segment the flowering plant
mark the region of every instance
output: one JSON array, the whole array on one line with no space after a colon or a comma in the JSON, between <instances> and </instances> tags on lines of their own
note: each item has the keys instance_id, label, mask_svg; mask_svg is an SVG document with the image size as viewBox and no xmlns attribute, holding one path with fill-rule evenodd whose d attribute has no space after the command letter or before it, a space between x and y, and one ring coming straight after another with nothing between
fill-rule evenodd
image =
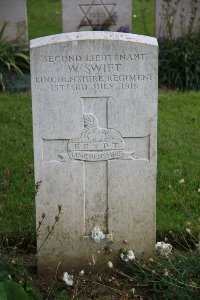
<instances>
[{"instance_id":1,"label":"flowering plant","mask_svg":"<svg viewBox=\"0 0 200 300\"><path fill-rule=\"evenodd\" d=\"M133 251L131 250L122 250L122 254L121 252L120 257L124 262L127 262L131 260L135 260L135 255Z\"/></svg>"},{"instance_id":2,"label":"flowering plant","mask_svg":"<svg viewBox=\"0 0 200 300\"><path fill-rule=\"evenodd\" d=\"M95 242L99 242L104 239L105 239L105 234L101 231L99 227L94 227L94 228L91 232L91 237Z\"/></svg>"},{"instance_id":3,"label":"flowering plant","mask_svg":"<svg viewBox=\"0 0 200 300\"><path fill-rule=\"evenodd\" d=\"M166 257L170 254L171 254L172 249L172 245L170 244L168 244L164 242L157 242L156 245L156 250L161 256L165 256Z\"/></svg>"},{"instance_id":4,"label":"flowering plant","mask_svg":"<svg viewBox=\"0 0 200 300\"><path fill-rule=\"evenodd\" d=\"M74 275L70 275L66 272L64 272L63 275L63 280L66 284L68 286L73 286L74 285L73 276Z\"/></svg>"}]
</instances>

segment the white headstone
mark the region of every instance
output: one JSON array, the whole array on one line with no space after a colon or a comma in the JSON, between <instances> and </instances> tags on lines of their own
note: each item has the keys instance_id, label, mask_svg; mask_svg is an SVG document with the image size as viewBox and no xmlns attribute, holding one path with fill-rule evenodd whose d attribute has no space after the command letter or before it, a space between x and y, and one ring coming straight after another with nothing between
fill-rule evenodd
<instances>
[{"instance_id":1,"label":"white headstone","mask_svg":"<svg viewBox=\"0 0 200 300\"><path fill-rule=\"evenodd\" d=\"M38 266L40 271L54 271L59 261L62 269L67 270L71 267L79 267L89 263L94 255L97 264L107 258L102 249L107 245L109 239L113 238L113 247L118 250L123 246L123 241L128 240L129 246L135 253L137 257L147 257L153 254L155 245L156 166L157 90L157 42L155 38L122 33L90 32L83 32L57 35L31 40L31 67L35 169L35 179L39 189L36 198L37 224L42 220L42 213L46 214L38 231ZM95 242L90 236L96 226L105 234L105 239ZM54 223L60 207L61 211L58 222Z\"/></svg>"},{"instance_id":2,"label":"white headstone","mask_svg":"<svg viewBox=\"0 0 200 300\"><path fill-rule=\"evenodd\" d=\"M163 0L156 0L156 37L165 37L176 38L191 32L198 31L200 28L200 1L194 0L167 0L169 1Z\"/></svg>"},{"instance_id":3,"label":"white headstone","mask_svg":"<svg viewBox=\"0 0 200 300\"><path fill-rule=\"evenodd\" d=\"M26 0L0 0L0 29L6 22L7 24L5 31L4 36L8 41L17 41L21 43L26 43L28 39L27 28L27 17Z\"/></svg>"},{"instance_id":4,"label":"white headstone","mask_svg":"<svg viewBox=\"0 0 200 300\"><path fill-rule=\"evenodd\" d=\"M123 31L132 32L132 1L130 0L92 0L62 0L63 27L63 32L91 31L100 31L104 30L115 31Z\"/></svg>"}]
</instances>

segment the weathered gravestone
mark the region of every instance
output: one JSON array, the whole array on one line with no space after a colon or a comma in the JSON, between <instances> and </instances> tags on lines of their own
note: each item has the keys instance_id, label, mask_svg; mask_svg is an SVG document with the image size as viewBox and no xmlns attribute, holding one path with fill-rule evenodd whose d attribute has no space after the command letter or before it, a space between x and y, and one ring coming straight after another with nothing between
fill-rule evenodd
<instances>
[{"instance_id":1,"label":"weathered gravestone","mask_svg":"<svg viewBox=\"0 0 200 300\"><path fill-rule=\"evenodd\" d=\"M156 0L156 37L165 37L176 38L180 36L184 35L188 33L198 31L200 28L200 1L194 0Z\"/></svg>"},{"instance_id":2,"label":"weathered gravestone","mask_svg":"<svg viewBox=\"0 0 200 300\"><path fill-rule=\"evenodd\" d=\"M39 189L36 197L37 225L41 221L38 233L38 266L40 271L49 270L55 272L55 267L61 262L60 270L67 270L71 267L79 267L89 263L95 257L96 265L106 258L103 248L113 238L113 247L118 250L123 245L123 240L128 240L130 249L139 257L146 257L153 254L155 245L156 166L157 72L157 42L155 38L129 34L96 32L83 32L52 36L31 40L31 64L35 169L35 180ZM96 226L105 234L105 239L94 241L91 237L91 233ZM52 229L56 217L57 223ZM58 210L61 211L58 219Z\"/></svg>"},{"instance_id":3,"label":"weathered gravestone","mask_svg":"<svg viewBox=\"0 0 200 300\"><path fill-rule=\"evenodd\" d=\"M0 0L0 29L6 22L7 24L5 31L4 36L8 41L17 41L21 43L26 43L28 39L27 28L27 17L26 0Z\"/></svg>"},{"instance_id":4,"label":"weathered gravestone","mask_svg":"<svg viewBox=\"0 0 200 300\"><path fill-rule=\"evenodd\" d=\"M116 0L72 0L62 0L63 27L63 32L88 31L94 30L95 31L107 30L114 31L125 31L132 32L132 4L131 0L122 0L124 1Z\"/></svg>"}]
</instances>

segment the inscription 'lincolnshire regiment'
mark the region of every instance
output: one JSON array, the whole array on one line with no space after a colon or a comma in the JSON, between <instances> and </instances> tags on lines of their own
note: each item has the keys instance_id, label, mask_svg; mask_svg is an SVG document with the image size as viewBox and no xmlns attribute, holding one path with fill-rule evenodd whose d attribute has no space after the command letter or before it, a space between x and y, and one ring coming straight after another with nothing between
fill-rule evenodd
<instances>
[{"instance_id":1,"label":"inscription 'lincolnshire regiment'","mask_svg":"<svg viewBox=\"0 0 200 300\"><path fill-rule=\"evenodd\" d=\"M107 160L121 158L125 155L124 154L125 144L121 135L116 129L110 129L102 128L98 127L98 121L96 117L92 114L87 113L83 115L84 119L84 128L81 134L80 138L71 139L68 144L68 154L71 159L83 160L94 161L103 160Z\"/></svg>"},{"instance_id":2,"label":"inscription 'lincolnshire regiment'","mask_svg":"<svg viewBox=\"0 0 200 300\"><path fill-rule=\"evenodd\" d=\"M78 151L69 152L69 155L70 159L84 160L89 161L107 160L114 159L123 158L124 156L124 151L116 151L112 150L114 151L94 152L96 151L92 152Z\"/></svg>"},{"instance_id":3,"label":"inscription 'lincolnshire regiment'","mask_svg":"<svg viewBox=\"0 0 200 300\"><path fill-rule=\"evenodd\" d=\"M69 77L61 76L55 77L57 76L44 76L38 77L40 76L35 77L35 82L44 84L49 83L85 83L112 82L128 82L147 81L151 81L153 76L154 75L150 73L148 74L139 74L127 75L123 74L117 75L103 75L83 76L85 75L79 76L71 76Z\"/></svg>"}]
</instances>

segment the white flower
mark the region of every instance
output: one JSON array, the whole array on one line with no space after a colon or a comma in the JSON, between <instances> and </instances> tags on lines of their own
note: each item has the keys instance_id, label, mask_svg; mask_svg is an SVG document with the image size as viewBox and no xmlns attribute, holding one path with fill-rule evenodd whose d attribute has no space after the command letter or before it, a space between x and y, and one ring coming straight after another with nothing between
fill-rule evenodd
<instances>
[{"instance_id":1,"label":"white flower","mask_svg":"<svg viewBox=\"0 0 200 300\"><path fill-rule=\"evenodd\" d=\"M110 260L108 263L108 267L111 268L113 268L113 264Z\"/></svg>"},{"instance_id":2,"label":"white flower","mask_svg":"<svg viewBox=\"0 0 200 300\"><path fill-rule=\"evenodd\" d=\"M84 276L84 270L82 270L79 272L79 276L82 276L80 277Z\"/></svg>"},{"instance_id":3,"label":"white flower","mask_svg":"<svg viewBox=\"0 0 200 300\"><path fill-rule=\"evenodd\" d=\"M63 275L63 281L67 284L65 285L72 286L74 285L73 276L74 275L70 275L66 272L64 272Z\"/></svg>"},{"instance_id":4,"label":"white flower","mask_svg":"<svg viewBox=\"0 0 200 300\"><path fill-rule=\"evenodd\" d=\"M185 183L185 180L183 178L179 180L179 184L181 184Z\"/></svg>"},{"instance_id":5,"label":"white flower","mask_svg":"<svg viewBox=\"0 0 200 300\"><path fill-rule=\"evenodd\" d=\"M195 244L197 251L200 251L200 240L198 244Z\"/></svg>"},{"instance_id":6,"label":"white flower","mask_svg":"<svg viewBox=\"0 0 200 300\"><path fill-rule=\"evenodd\" d=\"M106 235L106 239L109 241L113 241L113 234L111 233Z\"/></svg>"},{"instance_id":7,"label":"white flower","mask_svg":"<svg viewBox=\"0 0 200 300\"><path fill-rule=\"evenodd\" d=\"M159 252L161 256L167 256L171 253L172 249L172 246L173 245L162 242L157 242L156 245L156 251L158 251Z\"/></svg>"},{"instance_id":8,"label":"white flower","mask_svg":"<svg viewBox=\"0 0 200 300\"><path fill-rule=\"evenodd\" d=\"M131 292L134 294L136 290L135 288L132 288Z\"/></svg>"},{"instance_id":9,"label":"white flower","mask_svg":"<svg viewBox=\"0 0 200 300\"><path fill-rule=\"evenodd\" d=\"M125 251L120 254L120 256L123 261L128 262L130 260L134 260L135 258L134 252L131 250L127 251Z\"/></svg>"},{"instance_id":10,"label":"white flower","mask_svg":"<svg viewBox=\"0 0 200 300\"><path fill-rule=\"evenodd\" d=\"M166 269L164 269L164 275L165 277L169 277L170 276L170 272Z\"/></svg>"},{"instance_id":11,"label":"white flower","mask_svg":"<svg viewBox=\"0 0 200 300\"><path fill-rule=\"evenodd\" d=\"M96 260L94 255L92 255L92 262L94 266L96 264Z\"/></svg>"},{"instance_id":12,"label":"white flower","mask_svg":"<svg viewBox=\"0 0 200 300\"><path fill-rule=\"evenodd\" d=\"M127 254L127 258L130 260L134 260L135 258L135 256L132 250L129 250Z\"/></svg>"},{"instance_id":13,"label":"white flower","mask_svg":"<svg viewBox=\"0 0 200 300\"><path fill-rule=\"evenodd\" d=\"M123 253L121 253L120 256L123 261L128 262L128 260L125 254Z\"/></svg>"},{"instance_id":14,"label":"white flower","mask_svg":"<svg viewBox=\"0 0 200 300\"><path fill-rule=\"evenodd\" d=\"M155 260L152 258L150 258L149 261L152 262Z\"/></svg>"},{"instance_id":15,"label":"white flower","mask_svg":"<svg viewBox=\"0 0 200 300\"><path fill-rule=\"evenodd\" d=\"M94 227L94 228L91 232L91 237L95 242L99 242L104 239L105 239L105 234L101 231L99 227Z\"/></svg>"},{"instance_id":16,"label":"white flower","mask_svg":"<svg viewBox=\"0 0 200 300\"><path fill-rule=\"evenodd\" d=\"M190 226L191 224L190 220L189 222L188 220L186 223L187 226Z\"/></svg>"},{"instance_id":17,"label":"white flower","mask_svg":"<svg viewBox=\"0 0 200 300\"><path fill-rule=\"evenodd\" d=\"M190 234L191 234L191 229L190 228L186 228L186 232Z\"/></svg>"}]
</instances>

